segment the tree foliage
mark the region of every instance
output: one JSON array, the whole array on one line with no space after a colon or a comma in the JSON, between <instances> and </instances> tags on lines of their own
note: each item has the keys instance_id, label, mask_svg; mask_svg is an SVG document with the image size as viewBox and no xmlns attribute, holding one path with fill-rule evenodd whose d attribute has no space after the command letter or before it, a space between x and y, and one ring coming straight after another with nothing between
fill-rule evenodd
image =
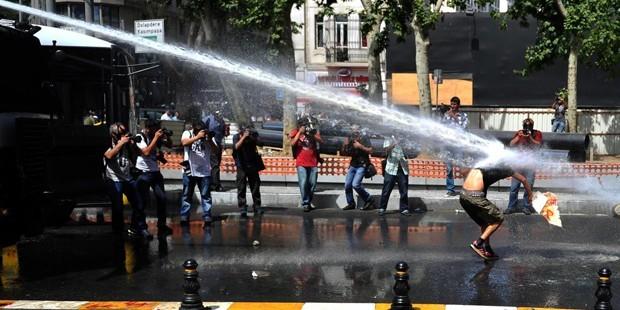
<instances>
[{"instance_id":1,"label":"tree foliage","mask_svg":"<svg viewBox=\"0 0 620 310\"><path fill-rule=\"evenodd\" d=\"M523 26L529 26L530 17L534 17L537 28L537 38L533 45L528 47L525 54L526 66L521 73L526 74L533 71L540 70L549 65L559 58L567 58L570 52L571 46L576 48L580 61L610 72L615 72L620 61L620 0L522 0L516 1L506 14L500 14L504 19L509 18L519 20Z\"/></svg>"}]
</instances>

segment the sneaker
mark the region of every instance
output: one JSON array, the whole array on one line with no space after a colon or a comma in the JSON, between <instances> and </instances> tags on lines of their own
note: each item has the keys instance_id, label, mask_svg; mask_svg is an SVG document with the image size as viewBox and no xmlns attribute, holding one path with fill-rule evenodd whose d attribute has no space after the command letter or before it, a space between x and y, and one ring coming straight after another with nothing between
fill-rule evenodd
<instances>
[{"instance_id":1,"label":"sneaker","mask_svg":"<svg viewBox=\"0 0 620 310\"><path fill-rule=\"evenodd\" d=\"M311 210L311 209L309 205L304 205L303 207L303 211L306 212L310 212Z\"/></svg>"},{"instance_id":2,"label":"sneaker","mask_svg":"<svg viewBox=\"0 0 620 310\"><path fill-rule=\"evenodd\" d=\"M356 208L356 205L353 203L349 204L348 204L341 210L351 210Z\"/></svg>"},{"instance_id":3,"label":"sneaker","mask_svg":"<svg viewBox=\"0 0 620 310\"><path fill-rule=\"evenodd\" d=\"M158 236L166 236L171 235L173 234L173 230L169 227L164 225L165 226L159 226L158 229Z\"/></svg>"},{"instance_id":4,"label":"sneaker","mask_svg":"<svg viewBox=\"0 0 620 310\"><path fill-rule=\"evenodd\" d=\"M455 197L459 195L459 193L455 191L448 191L445 195L445 197Z\"/></svg>"},{"instance_id":5,"label":"sneaker","mask_svg":"<svg viewBox=\"0 0 620 310\"><path fill-rule=\"evenodd\" d=\"M312 202L309 207L310 207L311 211L312 210L316 209L316 207Z\"/></svg>"},{"instance_id":6,"label":"sneaker","mask_svg":"<svg viewBox=\"0 0 620 310\"><path fill-rule=\"evenodd\" d=\"M408 210L406 209L400 212L400 214L404 216L411 216L411 212Z\"/></svg>"},{"instance_id":7,"label":"sneaker","mask_svg":"<svg viewBox=\"0 0 620 310\"><path fill-rule=\"evenodd\" d=\"M253 210L254 216L262 215L264 213L264 209L260 206L257 206L253 205Z\"/></svg>"},{"instance_id":8,"label":"sneaker","mask_svg":"<svg viewBox=\"0 0 620 310\"><path fill-rule=\"evenodd\" d=\"M215 186L214 191L219 192L223 192L226 190L220 185L216 187Z\"/></svg>"},{"instance_id":9,"label":"sneaker","mask_svg":"<svg viewBox=\"0 0 620 310\"><path fill-rule=\"evenodd\" d=\"M494 254L489 253L483 246L476 245L475 241L470 244L470 248L479 256L485 260L493 260L494 258Z\"/></svg>"},{"instance_id":10,"label":"sneaker","mask_svg":"<svg viewBox=\"0 0 620 310\"><path fill-rule=\"evenodd\" d=\"M380 216L384 216L386 212L386 209L384 209L380 208L379 210L378 208L378 215Z\"/></svg>"},{"instance_id":11,"label":"sneaker","mask_svg":"<svg viewBox=\"0 0 620 310\"><path fill-rule=\"evenodd\" d=\"M506 215L512 214L517 212L518 211L513 208L508 208L504 210L503 214Z\"/></svg>"},{"instance_id":12,"label":"sneaker","mask_svg":"<svg viewBox=\"0 0 620 310\"><path fill-rule=\"evenodd\" d=\"M417 214L426 213L427 211L427 210L423 208L417 207L415 208L410 212L415 213L419 213Z\"/></svg>"},{"instance_id":13,"label":"sneaker","mask_svg":"<svg viewBox=\"0 0 620 310\"><path fill-rule=\"evenodd\" d=\"M375 208L374 201L374 200L375 199L371 198L367 201L366 201L364 205L361 209L362 210L370 210Z\"/></svg>"},{"instance_id":14,"label":"sneaker","mask_svg":"<svg viewBox=\"0 0 620 310\"><path fill-rule=\"evenodd\" d=\"M146 240L153 240L153 236L149 233L147 229L141 229L129 228L127 232L128 236L131 238L143 238Z\"/></svg>"},{"instance_id":15,"label":"sneaker","mask_svg":"<svg viewBox=\"0 0 620 310\"><path fill-rule=\"evenodd\" d=\"M521 211L522 211L523 214L527 215L531 215L531 213L532 213L528 207L523 207Z\"/></svg>"},{"instance_id":16,"label":"sneaker","mask_svg":"<svg viewBox=\"0 0 620 310\"><path fill-rule=\"evenodd\" d=\"M493 250L490 245L489 245L485 243L484 248L486 252L487 252L489 256L489 260L495 260L499 259L499 257Z\"/></svg>"},{"instance_id":17,"label":"sneaker","mask_svg":"<svg viewBox=\"0 0 620 310\"><path fill-rule=\"evenodd\" d=\"M240 217L243 218L247 218L247 206L242 206L244 207L239 207L240 211Z\"/></svg>"}]
</instances>

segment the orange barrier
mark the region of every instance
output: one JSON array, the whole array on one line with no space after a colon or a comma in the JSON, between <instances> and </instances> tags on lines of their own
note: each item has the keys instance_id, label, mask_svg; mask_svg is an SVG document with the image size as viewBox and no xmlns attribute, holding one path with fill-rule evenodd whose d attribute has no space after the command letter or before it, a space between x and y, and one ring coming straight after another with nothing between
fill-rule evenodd
<instances>
[{"instance_id":1,"label":"orange barrier","mask_svg":"<svg viewBox=\"0 0 620 310\"><path fill-rule=\"evenodd\" d=\"M596 177L605 176L620 176L620 163L573 163L549 173L545 171L537 172L536 179L549 179L563 177L581 177L592 176ZM410 177L433 178L442 179L446 177L446 168L444 162L436 160L422 160L412 159L408 161ZM295 159L288 157L265 157L263 159L266 169L260 173L263 175L296 175ZM338 176L342 176L346 175L350 159L350 157L324 157L324 162L319 167L319 174L323 175ZM165 155L168 162L162 165L162 169L181 169L181 163L183 159L183 154L170 153ZM223 173L236 173L236 168L232 156L228 155L223 155L220 171ZM381 158L374 157L370 159L377 169L379 174L381 174ZM455 173L455 178L461 178L460 169L456 166Z\"/></svg>"}]
</instances>

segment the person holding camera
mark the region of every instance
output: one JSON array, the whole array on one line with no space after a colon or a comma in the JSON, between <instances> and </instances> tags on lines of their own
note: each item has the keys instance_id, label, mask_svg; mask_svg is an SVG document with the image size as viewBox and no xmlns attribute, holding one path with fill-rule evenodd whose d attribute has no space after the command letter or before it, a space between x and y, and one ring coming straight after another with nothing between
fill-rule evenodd
<instances>
[{"instance_id":1,"label":"person holding camera","mask_svg":"<svg viewBox=\"0 0 620 310\"><path fill-rule=\"evenodd\" d=\"M314 208L312 201L314 192L316 188L318 176L318 165L320 160L318 147L323 141L317 126L315 119L308 117L303 117L298 120L297 124L297 128L292 130L289 136L291 140L298 178L298 183L301 195L301 206L304 212L308 212Z\"/></svg>"},{"instance_id":2,"label":"person holding camera","mask_svg":"<svg viewBox=\"0 0 620 310\"><path fill-rule=\"evenodd\" d=\"M105 151L104 156L105 179L112 206L112 222L113 230L117 233L122 233L124 228L123 205L123 194L126 196L132 207L131 223L127 233L131 236L141 236L147 238L151 237L146 228L144 209L138 194L136 183L132 175L131 171L134 166L134 161L136 150L135 141L122 123L115 123L110 126L109 131L111 139L111 146Z\"/></svg>"},{"instance_id":3,"label":"person holding camera","mask_svg":"<svg viewBox=\"0 0 620 310\"><path fill-rule=\"evenodd\" d=\"M172 235L172 229L166 225L166 221L167 217L166 210L167 201L164 186L164 178L160 171L158 161L166 163L163 152L158 151L162 145L169 147L173 146L170 140L172 132L166 129L162 129L160 121L148 119L144 123L144 127L139 135L135 136L141 138L137 145L140 151L137 158L136 168L140 171L137 180L137 187L143 204L145 208L150 205L150 188L152 188L156 200L157 208L157 216L158 220L157 224L159 236Z\"/></svg>"},{"instance_id":4,"label":"person holding camera","mask_svg":"<svg viewBox=\"0 0 620 310\"><path fill-rule=\"evenodd\" d=\"M195 186L198 185L201 197L201 203L203 214L204 228L209 227L212 222L211 210L212 206L212 202L210 186L211 174L211 168L210 159L211 153L217 151L217 145L214 143L212 134L208 134L204 123L200 121L193 121L191 129L183 132L181 139L181 143L184 148L184 160L182 164L184 166L183 177L183 182L182 203L180 212L181 220L181 226L189 226L190 213L193 194Z\"/></svg>"},{"instance_id":5,"label":"person holding camera","mask_svg":"<svg viewBox=\"0 0 620 310\"><path fill-rule=\"evenodd\" d=\"M400 196L399 211L401 215L407 216L411 215L408 204L408 181L409 171L407 158L398 140L393 135L392 137L384 141L384 149L386 153L385 166L383 170L384 181L381 196L380 205L378 213L382 217L385 213L387 208L387 204L395 184L398 182L399 192ZM415 211L421 213L425 211L417 207Z\"/></svg>"},{"instance_id":6,"label":"person holding camera","mask_svg":"<svg viewBox=\"0 0 620 310\"><path fill-rule=\"evenodd\" d=\"M523 122L523 129L516 132L513 138L510 142L510 146L518 149L524 152L531 152L537 150L541 147L543 138L542 133L539 131L534 129L534 121L530 118L526 118ZM521 182L513 177L511 184L508 206L504 213L505 214L510 214L518 212L517 203L519 190ZM535 169L533 168L524 167L516 170L527 179L529 185L533 187L535 178ZM520 209L524 214L529 215L532 209L529 193L526 191L523 196L524 202L524 207Z\"/></svg>"},{"instance_id":7,"label":"person holding camera","mask_svg":"<svg viewBox=\"0 0 620 310\"><path fill-rule=\"evenodd\" d=\"M237 172L236 177L237 193L238 205L241 211L241 217L247 217L247 212L246 189L249 184L253 202L253 211L255 216L262 215L260 187L261 182L259 172L265 169L263 161L257 150L258 133L251 124L241 124L239 133L233 136L233 159L234 157Z\"/></svg>"},{"instance_id":8,"label":"person holding camera","mask_svg":"<svg viewBox=\"0 0 620 310\"><path fill-rule=\"evenodd\" d=\"M220 167L224 146L223 142L225 136L228 136L228 128L220 111L218 110L212 113L203 120L206 130L214 135L214 141L218 148L211 153L211 165L212 169L211 174L211 190L221 192L225 190L221 184L220 175Z\"/></svg>"},{"instance_id":9,"label":"person holding camera","mask_svg":"<svg viewBox=\"0 0 620 310\"><path fill-rule=\"evenodd\" d=\"M362 185L362 182L366 173L366 170L370 164L370 160L369 155L372 151L370 139L366 135L362 135L359 126L355 125L352 128L352 132L351 136L346 138L341 151L344 154L351 156L350 165L345 180L345 192L347 204L342 210L349 210L357 208L353 196L353 189L357 192L359 196L364 202L362 210L368 210L374 208L374 201L370 194L366 191Z\"/></svg>"},{"instance_id":10,"label":"person holding camera","mask_svg":"<svg viewBox=\"0 0 620 310\"><path fill-rule=\"evenodd\" d=\"M552 120L552 132L564 133L566 128L566 120L565 116L566 108L566 104L564 100L560 97L556 97L551 107L554 109L554 117Z\"/></svg>"},{"instance_id":11,"label":"person holding camera","mask_svg":"<svg viewBox=\"0 0 620 310\"><path fill-rule=\"evenodd\" d=\"M451 127L461 130L465 130L468 125L468 117L467 113L460 111L460 98L455 96L450 99L450 109L446 112L444 114L442 121L444 123ZM445 196L448 197L454 197L458 196L454 182L454 164L453 160L448 160L445 162L446 168L446 186L447 192ZM450 153L456 157L463 157L462 153L459 151L455 151Z\"/></svg>"}]
</instances>

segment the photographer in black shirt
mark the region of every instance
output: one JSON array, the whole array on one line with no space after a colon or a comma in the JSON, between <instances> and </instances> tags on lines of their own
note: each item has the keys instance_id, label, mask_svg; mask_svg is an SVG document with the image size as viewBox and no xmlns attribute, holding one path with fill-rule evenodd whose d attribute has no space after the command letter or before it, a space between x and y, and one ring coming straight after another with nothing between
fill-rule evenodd
<instances>
[{"instance_id":1,"label":"photographer in black shirt","mask_svg":"<svg viewBox=\"0 0 620 310\"><path fill-rule=\"evenodd\" d=\"M257 150L258 133L251 124L244 124L240 126L240 133L233 136L233 156L237 170L236 179L238 198L238 205L241 210L241 216L246 218L247 214L246 189L249 182L253 203L253 211L255 216L262 214L260 188L260 179L259 172L265 169L263 161Z\"/></svg>"},{"instance_id":2,"label":"photographer in black shirt","mask_svg":"<svg viewBox=\"0 0 620 310\"><path fill-rule=\"evenodd\" d=\"M352 128L352 133L350 137L346 138L341 150L342 154L351 156L350 164L345 181L345 192L347 204L342 210L350 210L355 208L356 206L353 195L353 190L355 190L364 202L362 210L368 210L374 208L374 201L369 193L362 187L362 182L366 173L366 170L370 164L370 160L369 155L372 151L370 140L367 135L362 135L359 126L355 125Z\"/></svg>"}]
</instances>

